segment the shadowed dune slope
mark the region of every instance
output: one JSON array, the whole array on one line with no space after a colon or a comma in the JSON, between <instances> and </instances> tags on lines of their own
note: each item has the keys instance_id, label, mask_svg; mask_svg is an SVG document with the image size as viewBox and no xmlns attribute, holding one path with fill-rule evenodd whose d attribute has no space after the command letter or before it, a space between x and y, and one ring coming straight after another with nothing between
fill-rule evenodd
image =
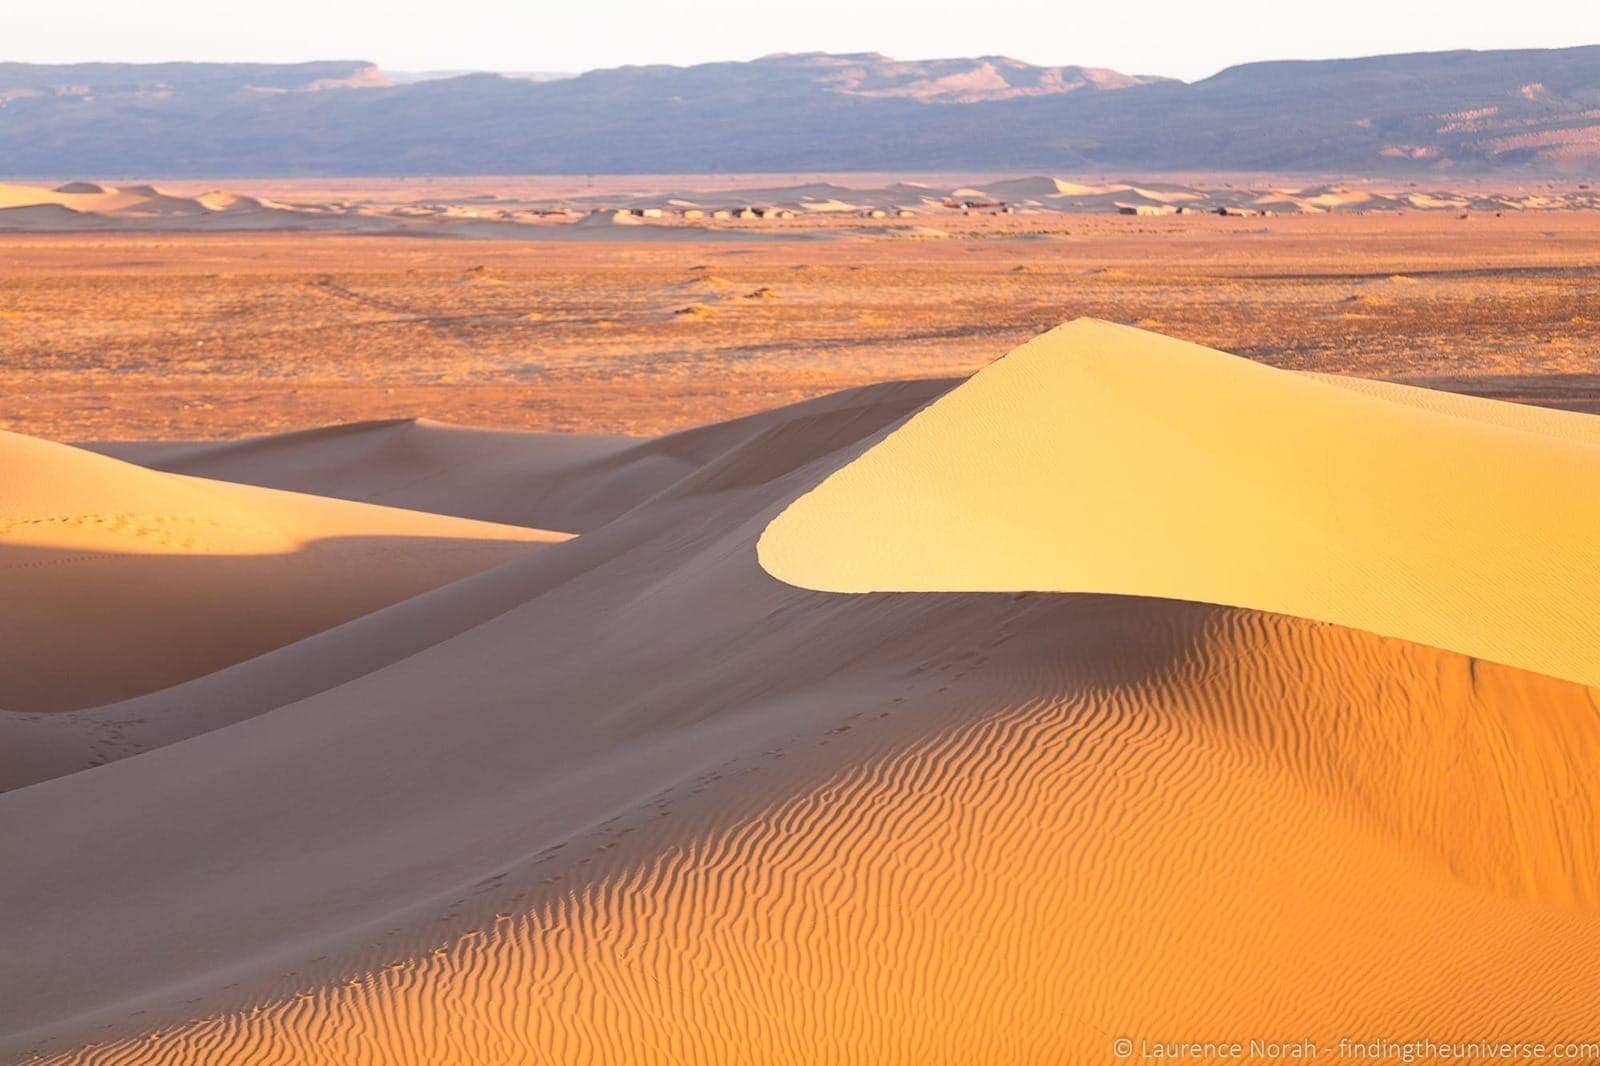
<instances>
[{"instance_id":1,"label":"shadowed dune slope","mask_svg":"<svg viewBox=\"0 0 1600 1066\"><path fill-rule=\"evenodd\" d=\"M789 508L761 538L761 560L775 577L807 587L838 592L1028 590L1148 595L1249 607L1349 625L1590 684L1600 683L1600 450L1588 418L1568 413L1493 414L1501 405L1390 386L1346 387L1125 327L1084 319L1044 334L991 365Z\"/></svg>"},{"instance_id":2,"label":"shadowed dune slope","mask_svg":"<svg viewBox=\"0 0 1600 1066\"><path fill-rule=\"evenodd\" d=\"M598 478L585 476L605 460L637 442L627 438L469 429L421 420L395 420L358 423L233 441L207 442L90 444L89 448L155 469L482 520L581 531L635 503L614 485L608 494Z\"/></svg>"},{"instance_id":3,"label":"shadowed dune slope","mask_svg":"<svg viewBox=\"0 0 1600 1066\"><path fill-rule=\"evenodd\" d=\"M611 461L593 465L581 453L592 446L609 453L609 442L560 435L506 434L406 422L361 424L238 442L143 446L101 445L156 465L182 458L174 467L220 477L270 476L282 484L360 498L396 499L469 513L509 513L600 524L648 499L712 493L735 484L759 483L879 431L950 386L946 381L890 383L842 392L766 413L630 444ZM658 518L619 522L605 535L464 578L227 668L160 691L115 703L46 715L0 711L0 792L168 745L325 691L439 643L556 587L662 533ZM574 451L588 476L576 481L571 468ZM433 447L441 439L455 450L443 455ZM545 440L555 445L553 456L539 447ZM407 481L407 472L419 470L428 475Z\"/></svg>"},{"instance_id":4,"label":"shadowed dune slope","mask_svg":"<svg viewBox=\"0 0 1600 1066\"><path fill-rule=\"evenodd\" d=\"M196 677L526 552L566 535L434 516L153 472L80 450L12 434L0 434L0 593L8 607L0 616L0 707L18 711L82 707L143 693Z\"/></svg>"},{"instance_id":5,"label":"shadowed dune slope","mask_svg":"<svg viewBox=\"0 0 1600 1066\"><path fill-rule=\"evenodd\" d=\"M982 591L837 595L778 582L758 563L757 542L800 499L898 439L939 404L902 421L906 392L886 389L673 443L695 469L585 534L202 680L296 672L319 647L351 647L358 674L234 722L0 796L0 877L0 1056L57 1063L1104 1062L1116 1039L1579 1038L1600 1028L1600 785L1588 771L1600 753L1596 691L1579 684L1341 625L1175 599ZM434 612L455 619L410 646L386 626L418 627ZM154 719L183 687L147 697L140 716Z\"/></svg>"},{"instance_id":6,"label":"shadowed dune slope","mask_svg":"<svg viewBox=\"0 0 1600 1066\"><path fill-rule=\"evenodd\" d=\"M476 429L420 420L369 422L234 441L157 443L117 442L91 444L86 447L155 469L498 522L581 532L600 526L770 429L801 426L814 436L822 422L842 427L859 423L860 432L875 430L952 387L952 380L905 381L846 390L775 410L649 439ZM762 448L768 459L792 454L792 448Z\"/></svg>"}]
</instances>

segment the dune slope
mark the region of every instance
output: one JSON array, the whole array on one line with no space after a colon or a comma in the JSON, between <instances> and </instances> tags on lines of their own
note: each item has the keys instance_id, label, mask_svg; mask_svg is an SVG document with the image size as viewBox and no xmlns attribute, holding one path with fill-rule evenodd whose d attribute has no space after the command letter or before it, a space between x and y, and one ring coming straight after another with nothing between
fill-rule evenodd
<instances>
[{"instance_id":1,"label":"dune slope","mask_svg":"<svg viewBox=\"0 0 1600 1066\"><path fill-rule=\"evenodd\" d=\"M485 431L412 422L370 423L235 442L99 446L153 467L459 514L500 517L581 530L608 524L636 506L662 494L701 493L772 478L818 453L870 435L949 387L948 382L893 383L829 395L776 411L642 441ZM448 639L552 589L661 532L651 520L618 523L602 538L453 582L243 662L154 693L93 707L44 715L0 711L0 792L164 746L325 691Z\"/></svg>"},{"instance_id":2,"label":"dune slope","mask_svg":"<svg viewBox=\"0 0 1600 1066\"><path fill-rule=\"evenodd\" d=\"M713 427L673 449L698 455L693 470L580 536L218 674L299 671L316 648L356 648L360 673L220 727L0 795L0 851L26 860L0 866L0 1056L63 1063L807 1062L1109 1061L1114 1039L1580 1039L1600 1027L1600 852L1599 713L1587 686L1348 626L1169 598L978 591L836 595L778 581L759 564L756 544L951 398L988 385L981 377L906 420L907 390L892 387L768 415L754 432ZM417 627L433 612L456 620L403 651L388 626ZM1035 438L1053 428L1010 418L993 431ZM159 718L169 693L153 694L140 714Z\"/></svg>"},{"instance_id":3,"label":"dune slope","mask_svg":"<svg viewBox=\"0 0 1600 1066\"><path fill-rule=\"evenodd\" d=\"M874 430L946 390L954 382L933 379L846 390L780 409L648 439L475 429L421 420L369 422L234 441L157 443L107 442L87 447L155 469L505 523L582 532L604 524L760 434L781 426L809 425L813 434L823 422L845 425L860 419ZM781 457L784 448L764 450Z\"/></svg>"},{"instance_id":4,"label":"dune slope","mask_svg":"<svg viewBox=\"0 0 1600 1066\"><path fill-rule=\"evenodd\" d=\"M1080 320L1043 335L991 365L789 508L761 538L761 560L776 577L807 587L839 592L1029 590L1147 595L1248 607L1353 626L1589 684L1600 684L1600 537L1600 447L1580 414L1495 419L1493 401L1406 402L1399 387L1353 389L1109 323Z\"/></svg>"},{"instance_id":5,"label":"dune slope","mask_svg":"<svg viewBox=\"0 0 1600 1066\"><path fill-rule=\"evenodd\" d=\"M1585 959L1600 943L1592 910L1594 855L1561 852L1594 828L1596 795L1563 793L1579 758L1552 743L1571 736L1591 758L1598 740L1584 691L1490 666L1489 695L1473 698L1471 664L1451 655L1305 623L1144 601L991 603L955 597L934 614L933 638L974 637L978 620L992 640L871 656L890 677L819 686L754 704L766 728L738 742L721 729L697 761L663 748L682 780L623 783L605 759L586 774L539 764L568 789L587 779L605 820L554 838L512 866L488 866L421 915L392 916L332 952L348 969L328 973L329 943L312 938L275 965L276 994L180 992L184 1000L237 1004L143 1038L78 1050L60 1062L962 1061L1107 1061L1112 1036L1204 1032L1317 1038L1422 1032L1444 1039L1580 1034L1593 1024L1598 985ZM1507 811L1438 802L1440 786L1483 791L1506 785L1517 798ZM1533 740L1519 719L1531 706L1553 710L1560 724ZM140 1024L141 999L108 1024L111 1033ZM1337 662L1344 671L1321 685L1307 662ZM1458 749L1437 739L1454 728L1467 739Z\"/></svg>"},{"instance_id":6,"label":"dune slope","mask_svg":"<svg viewBox=\"0 0 1600 1066\"><path fill-rule=\"evenodd\" d=\"M143 693L202 675L563 538L563 534L454 519L153 472L77 449L11 434L0 434L0 593L8 607L0 616L0 640L9 652L0 663L0 707L15 711L49 711L88 706Z\"/></svg>"},{"instance_id":7,"label":"dune slope","mask_svg":"<svg viewBox=\"0 0 1600 1066\"><path fill-rule=\"evenodd\" d=\"M89 448L155 469L484 520L578 531L595 524L593 512L612 518L634 500L608 498L595 467L634 442L626 438L480 430L416 420L366 422L241 440L210 442L90 444Z\"/></svg>"}]
</instances>

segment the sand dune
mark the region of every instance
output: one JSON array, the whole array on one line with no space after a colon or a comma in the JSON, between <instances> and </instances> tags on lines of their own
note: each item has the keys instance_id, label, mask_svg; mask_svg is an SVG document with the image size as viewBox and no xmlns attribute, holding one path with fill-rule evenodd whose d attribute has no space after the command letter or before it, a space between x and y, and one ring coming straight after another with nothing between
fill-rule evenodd
<instances>
[{"instance_id":1,"label":"sand dune","mask_svg":"<svg viewBox=\"0 0 1600 1066\"><path fill-rule=\"evenodd\" d=\"M238 441L150 444L105 442L88 447L160 470L496 522L580 532L602 525L760 435L803 423L811 426L845 424L864 419L875 427L881 419L908 413L953 385L952 381L928 381L848 390L778 410L650 439L468 429L420 420L363 423Z\"/></svg>"},{"instance_id":2,"label":"sand dune","mask_svg":"<svg viewBox=\"0 0 1600 1066\"><path fill-rule=\"evenodd\" d=\"M742 447L775 435L805 446L834 434L867 432L916 408L951 384L935 380L847 391L784 409L649 440L489 432L413 422L369 423L237 442L99 446L166 470L492 520L529 522L580 531L595 528L668 490L774 476L797 450ZM350 621L333 630L162 691L103 706L46 715L0 712L0 792L161 747L331 689L436 644L541 594L593 562L582 551L544 557L537 566L494 569Z\"/></svg>"},{"instance_id":3,"label":"sand dune","mask_svg":"<svg viewBox=\"0 0 1600 1066\"><path fill-rule=\"evenodd\" d=\"M27 232L67 232L81 230L163 231L336 229L370 231L385 229L383 221L354 214L344 217L330 215L318 205L298 206L217 189L193 195L170 194L150 185L109 186L90 182L70 182L52 188L0 183L0 231Z\"/></svg>"},{"instance_id":4,"label":"sand dune","mask_svg":"<svg viewBox=\"0 0 1600 1066\"><path fill-rule=\"evenodd\" d=\"M596 523L593 511L608 519L637 500L613 487L608 495L599 472L607 460L637 443L627 438L474 430L423 421L404 420L364 423L236 441L163 444L103 444L90 447L155 469L423 511L532 526L580 531ZM686 471L678 466L665 474L668 481Z\"/></svg>"},{"instance_id":5,"label":"sand dune","mask_svg":"<svg viewBox=\"0 0 1600 1066\"><path fill-rule=\"evenodd\" d=\"M991 591L1092 558L1066 532L1111 519L1134 548L1156 537L1138 523L1207 492L1240 507L1269 490L1314 533L1323 514L1266 478L1251 445L1307 463L1357 534L1443 439L1480 462L1473 478L1431 484L1427 504L1453 521L1437 537L1506 551L1529 582L1478 631L1444 625L1457 602L1399 582L1383 617L1529 653L1525 600L1554 601L1529 548L1494 539L1569 512L1503 515L1492 506L1533 459L1575 476L1592 446L1590 421L1278 374L1136 331L1082 323L1028 345L952 391L942 382L871 388L655 441L556 441L401 423L242 443L127 452L148 461L483 511L520 483L554 509L588 514L582 535L138 702L137 719L211 721L87 772L67 772L0 796L0 847L26 861L0 866L0 1054L57 1063L1108 1061L1113 1039L1582 1038L1596 1030L1600 812L1595 691L1579 683L1344 624L1189 601L1198 570L1148 566L1170 584L1141 596ZM1360 583L1416 552L1436 567L1451 559L1398 513L1391 556L1316 556L1318 616L1379 608ZM1395 446L1353 486L1339 479L1350 411ZM1209 556L1243 593L1300 594L1276 552L1252 542L1265 574ZM778 580L842 588L926 573L941 563L947 590L838 594ZM1562 529L1540 530L1535 543L1585 581ZM1189 480L1175 486L1146 468L1177 440ZM1581 640L1541 629L1568 674L1582 674ZM599 477L609 507L567 501L581 470ZM1187 530L1244 537L1219 514L1186 508ZM280 701L229 721L229 704L264 690ZM1072 511L1055 526L1006 501L1021 488L1039 511ZM976 529L947 529L930 494ZM982 464L992 486L954 477ZM466 477L479 448L492 472Z\"/></svg>"},{"instance_id":6,"label":"sand dune","mask_svg":"<svg viewBox=\"0 0 1600 1066\"><path fill-rule=\"evenodd\" d=\"M1392 391L1348 389L1165 338L1086 319L1058 328L990 366L786 512L761 540L762 561L775 575L803 586L840 592L1038 590L1159 596L1256 608L1369 630L1589 684L1600 684L1600 620L1592 610L1600 585L1600 455L1584 415L1541 415L1546 431L1532 434L1512 421L1457 416L1459 410L1482 411L1487 401L1392 402ZM1002 430L1017 423L1039 428L1023 435Z\"/></svg>"},{"instance_id":7,"label":"sand dune","mask_svg":"<svg viewBox=\"0 0 1600 1066\"><path fill-rule=\"evenodd\" d=\"M87 182L70 182L51 189L15 184L0 184L0 210L51 204L70 207L82 211L111 211L129 207L149 197L137 189L122 190Z\"/></svg>"},{"instance_id":8,"label":"sand dune","mask_svg":"<svg viewBox=\"0 0 1600 1066\"><path fill-rule=\"evenodd\" d=\"M603 189L555 178L524 180L515 192L480 192L467 180L424 185L376 181L368 188L330 190L325 183L284 181L247 183L255 192L184 185L181 192L148 185L112 185L79 181L50 187L0 183L0 232L341 232L496 240L548 240L639 243L788 241L848 236L916 237L939 228L907 222L908 217L982 228L990 236L1036 236L1052 234L1060 214L1261 214L1389 211L1480 212L1588 210L1600 205L1600 195L1585 182L1544 182L1538 192L1466 178L1455 188L1418 189L1413 182L1364 180L1349 184L1290 185L1268 175L1248 182L1195 174L1186 185L1165 179L1077 180L1039 175L934 185L903 181L851 185L822 180L781 185L704 174L696 185L681 185L682 178L611 182ZM747 208L761 208L760 216L734 217Z\"/></svg>"},{"instance_id":9,"label":"sand dune","mask_svg":"<svg viewBox=\"0 0 1600 1066\"><path fill-rule=\"evenodd\" d=\"M9 651L0 667L0 706L15 711L57 710L101 703L161 688L217 669L562 538L561 534L412 513L157 473L67 447L0 433L0 463L8 473L0 492L0 584L9 609L0 615L0 639Z\"/></svg>"},{"instance_id":10,"label":"sand dune","mask_svg":"<svg viewBox=\"0 0 1600 1066\"><path fill-rule=\"evenodd\" d=\"M216 191L190 196L171 195L149 185L114 187L86 182L70 182L51 189L13 184L0 184L0 210L11 211L48 205L54 205L107 220L133 220L174 216L196 216L219 212L276 212L287 216L294 210L286 205L271 203L257 198ZM16 216L8 214L1 217L11 222Z\"/></svg>"}]
</instances>

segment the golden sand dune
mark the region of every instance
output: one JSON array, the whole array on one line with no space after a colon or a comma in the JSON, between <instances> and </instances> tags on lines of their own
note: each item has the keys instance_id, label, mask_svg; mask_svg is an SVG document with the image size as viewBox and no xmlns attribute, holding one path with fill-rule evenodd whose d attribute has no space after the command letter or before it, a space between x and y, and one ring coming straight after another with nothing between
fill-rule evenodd
<instances>
[{"instance_id":1,"label":"golden sand dune","mask_svg":"<svg viewBox=\"0 0 1600 1066\"><path fill-rule=\"evenodd\" d=\"M1115 1040L1582 1039L1600 1028L1600 785L1588 771L1600 753L1595 693L1583 685L1344 625L1170 598L975 591L839 595L776 581L757 560L828 577L820 548L851 578L897 543L918 563L946 539L905 539L882 502L910 508L943 471L965 451L1023 464L1102 409L1189 431L1189 448L1225 456L1262 394L1223 357L1110 327L1079 326L1011 357L904 420L944 384L878 387L627 448L673 454L687 471L565 542L140 702L147 722L271 690L280 700L86 772L60 774L0 796L0 874L0 1055L60 1063L1107 1062ZM1476 418L1428 412L1430 403L1293 378L1270 398L1306 406L1274 443L1287 455L1342 402L1494 432L1513 463L1524 448L1584 449L1550 422L1480 409ZM861 548L836 535L837 501L862 469L891 495L859 513ZM1119 377L1101 342L1136 369L1148 405L1067 394ZM475 492L538 476L537 441L501 442L501 469ZM1034 496L1052 500L1071 471L1053 454ZM998 399L961 437L924 432ZM1177 423L1171 391L1214 414L1206 424ZM885 453L930 475L895 490ZM1104 519L1112 502L1078 492L1079 518ZM955 576L994 574L993 541ZM301 455L332 454L325 439L278 440ZM336 472L347 494L368 491L354 462ZM1093 373L1057 375L1054 362L1085 364Z\"/></svg>"},{"instance_id":2,"label":"golden sand dune","mask_svg":"<svg viewBox=\"0 0 1600 1066\"><path fill-rule=\"evenodd\" d=\"M1192 345L1105 323L1080 320L1039 337L983 371L788 509L760 541L761 561L775 576L806 587L840 592L1045 590L1157 596L1254 608L1353 626L1589 684L1600 684L1600 447L1585 415L1483 416L1491 401L1409 401L1415 390L1343 388Z\"/></svg>"},{"instance_id":3,"label":"golden sand dune","mask_svg":"<svg viewBox=\"0 0 1600 1066\"><path fill-rule=\"evenodd\" d=\"M0 641L8 650L0 664L0 707L16 711L81 707L142 693L198 676L518 555L562 535L157 473L72 448L11 434L0 435L0 592L9 608L0 615Z\"/></svg>"},{"instance_id":4,"label":"golden sand dune","mask_svg":"<svg viewBox=\"0 0 1600 1066\"><path fill-rule=\"evenodd\" d=\"M985 664L933 660L928 684L812 695L810 729L657 792L618 819L535 856L504 879L534 887L468 933L387 953L372 946L350 972L144 1040L113 1042L62 1061L109 1062L966 1061L1107 1062L1114 1035L1264 1034L1265 1039L1424 1032L1442 1039L1588 1032L1600 987L1585 959L1600 942L1592 913L1539 898L1540 889L1567 897L1575 864L1594 870L1592 852L1561 862L1561 840L1593 830L1594 792L1565 804L1586 817L1563 823L1542 810L1597 741L1584 692L1505 672L1489 679L1499 694L1476 699L1465 660L1297 622L1166 605L1087 603L986 611L997 645ZM1517 808L1502 815L1439 802L1435 788L1498 789L1506 756L1522 760ZM1529 704L1555 708L1554 738L1582 740L1578 754L1517 742ZM1369 692L1439 671L1445 683L1375 704ZM1308 686L1307 660L1356 667L1332 684ZM1451 728L1468 739L1457 748L1437 736ZM977 679L986 672L1015 675L999 686ZM481 884L455 897L470 908ZM636 838L666 834L653 850Z\"/></svg>"}]
</instances>

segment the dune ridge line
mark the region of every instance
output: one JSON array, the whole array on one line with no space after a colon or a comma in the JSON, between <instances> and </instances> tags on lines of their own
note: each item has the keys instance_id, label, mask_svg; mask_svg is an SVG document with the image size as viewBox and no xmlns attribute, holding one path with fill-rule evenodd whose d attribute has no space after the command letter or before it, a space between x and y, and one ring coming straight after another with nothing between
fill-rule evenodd
<instances>
[{"instance_id":1,"label":"dune ridge line","mask_svg":"<svg viewBox=\"0 0 1600 1066\"><path fill-rule=\"evenodd\" d=\"M1592 685L1600 683L1600 537L1600 452L1589 416L1553 412L1519 413L1512 406L1375 383L1344 387L1139 330L1081 319L1041 335L978 373L788 507L765 530L757 547L763 568L787 583L827 592L1032 591L1119 593L1246 607L1360 628Z\"/></svg>"}]
</instances>

